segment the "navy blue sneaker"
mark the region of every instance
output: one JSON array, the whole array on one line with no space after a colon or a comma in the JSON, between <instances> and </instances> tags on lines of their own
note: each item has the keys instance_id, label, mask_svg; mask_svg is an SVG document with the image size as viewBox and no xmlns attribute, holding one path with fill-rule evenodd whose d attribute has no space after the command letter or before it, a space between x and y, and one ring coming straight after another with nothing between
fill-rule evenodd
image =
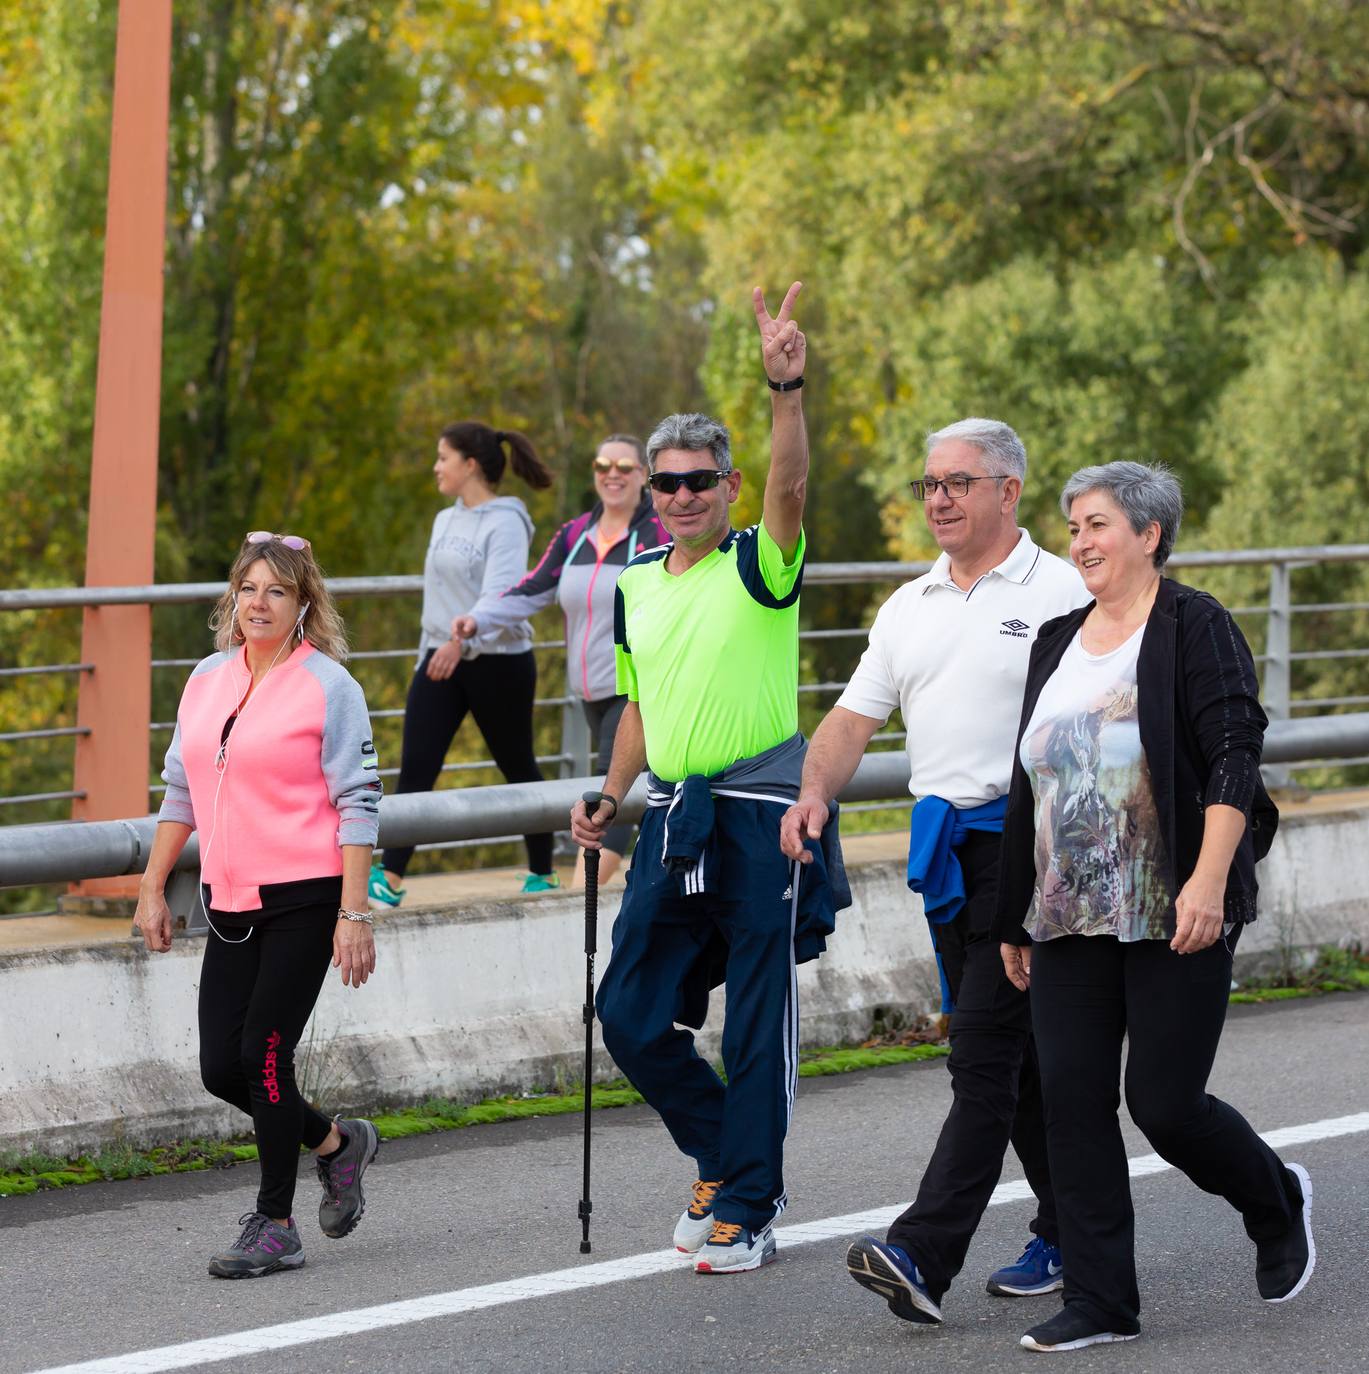
<instances>
[{"instance_id":1,"label":"navy blue sneaker","mask_svg":"<svg viewBox=\"0 0 1369 1374\"><path fill-rule=\"evenodd\" d=\"M1018 1260L995 1271L986 1283L987 1293L1003 1296L1032 1296L1063 1289L1063 1267L1060 1249L1035 1235Z\"/></svg>"},{"instance_id":2,"label":"navy blue sneaker","mask_svg":"<svg viewBox=\"0 0 1369 1374\"><path fill-rule=\"evenodd\" d=\"M847 1248L846 1267L857 1283L884 1298L895 1315L906 1321L922 1324L939 1324L942 1320L941 1312L917 1266L902 1248L864 1236Z\"/></svg>"}]
</instances>

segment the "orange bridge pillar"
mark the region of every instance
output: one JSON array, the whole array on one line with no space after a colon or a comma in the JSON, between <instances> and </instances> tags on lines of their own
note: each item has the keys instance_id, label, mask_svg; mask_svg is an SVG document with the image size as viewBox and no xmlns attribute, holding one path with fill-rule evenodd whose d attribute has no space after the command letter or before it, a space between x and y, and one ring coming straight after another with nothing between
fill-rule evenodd
<instances>
[{"instance_id":1,"label":"orange bridge pillar","mask_svg":"<svg viewBox=\"0 0 1369 1374\"><path fill-rule=\"evenodd\" d=\"M144 585L153 582L162 337L163 281L172 19L172 0L119 0L109 182L86 564L86 586ZM75 820L110 819L147 814L151 693L151 608L131 605L85 609L81 655L95 670L81 676L77 723L91 732L76 741L74 789L86 793L72 805ZM136 889L136 878L82 883L81 892L112 894Z\"/></svg>"}]
</instances>

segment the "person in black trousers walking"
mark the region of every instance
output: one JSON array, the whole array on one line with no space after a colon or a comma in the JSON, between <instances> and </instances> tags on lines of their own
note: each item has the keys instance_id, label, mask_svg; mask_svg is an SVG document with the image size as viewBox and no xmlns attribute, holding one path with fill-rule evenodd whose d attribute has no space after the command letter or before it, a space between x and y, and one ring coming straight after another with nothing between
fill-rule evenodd
<instances>
[{"instance_id":1,"label":"person in black trousers walking","mask_svg":"<svg viewBox=\"0 0 1369 1374\"><path fill-rule=\"evenodd\" d=\"M1087 600L1078 572L1038 546L1016 521L1028 460L1021 438L1002 421L972 416L927 435L924 474L909 483L942 554L929 572L898 589L878 611L865 652L846 690L813 736L805 765L800 798L780 828L783 852L798 859L804 839L817 838L826 822L827 807L854 774L866 746L896 708L902 711L914 805L910 820L908 885L921 896L946 990L955 1002L949 1030L953 1099L911 1205L890 1226L885 1239L864 1235L849 1247L845 1262L853 1280L885 1301L896 1317L913 1323L940 1324L944 1298L961 1269L1012 1144L1039 1205L1022 1255L987 1275L987 1291L1010 1299L1038 1296L1060 1288L1062 1278L1028 999L1006 981L992 927L996 906L998 848L1010 771L1012 740L1033 637L1039 625Z\"/></svg>"},{"instance_id":2,"label":"person in black trousers walking","mask_svg":"<svg viewBox=\"0 0 1369 1374\"><path fill-rule=\"evenodd\" d=\"M1179 483L1163 469L1118 461L1074 473L1060 498L1071 531L1071 555L1095 601L1042 627L1031 654L1005 827L996 930L1008 979L1030 993L1065 1271L1064 1308L1020 1339L1028 1350L1060 1351L1137 1337L1140 1327L1128 1165L1116 1111L1123 1039L1128 1042L1125 1087L1128 1110L1157 1152L1205 1191L1223 1197L1239 1212L1256 1250L1256 1284L1266 1302L1286 1302L1305 1287L1316 1260L1310 1225L1311 1181L1301 1164L1285 1165L1238 1112L1206 1091L1226 1011L1234 949L1244 924L1256 918L1255 866L1273 839L1279 816L1258 775L1264 728L1251 652L1229 613L1213 597L1162 577L1183 514Z\"/></svg>"},{"instance_id":3,"label":"person in black trousers walking","mask_svg":"<svg viewBox=\"0 0 1369 1374\"><path fill-rule=\"evenodd\" d=\"M535 755L532 719L537 673L528 624L492 629L463 638L454 623L466 615L476 615L525 574L533 524L521 499L496 493L508 462L526 484L540 490L551 485L552 476L525 435L466 420L446 427L439 438L434 471L439 492L454 503L436 516L425 562L422 631L416 669L406 704L398 793L429 791L437 780L455 734L468 713L472 715L499 771L508 783L543 780ZM370 872L370 900L394 907L403 899L402 880L414 848L389 846ZM552 833L525 836L530 871L522 884L526 893L558 887L552 861Z\"/></svg>"}]
</instances>

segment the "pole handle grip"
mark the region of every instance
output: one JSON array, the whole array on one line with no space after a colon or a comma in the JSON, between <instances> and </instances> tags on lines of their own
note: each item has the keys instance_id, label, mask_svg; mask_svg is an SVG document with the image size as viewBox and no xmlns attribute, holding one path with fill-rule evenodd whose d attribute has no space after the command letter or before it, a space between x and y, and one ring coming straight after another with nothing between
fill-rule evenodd
<instances>
[{"instance_id":1,"label":"pole handle grip","mask_svg":"<svg viewBox=\"0 0 1369 1374\"><path fill-rule=\"evenodd\" d=\"M587 894L594 894L592 900L597 901L597 885L600 854L598 849L588 849L583 850ZM591 814L596 810L605 797L603 792L590 790L582 793L582 800ZM593 948L587 937L587 953Z\"/></svg>"}]
</instances>

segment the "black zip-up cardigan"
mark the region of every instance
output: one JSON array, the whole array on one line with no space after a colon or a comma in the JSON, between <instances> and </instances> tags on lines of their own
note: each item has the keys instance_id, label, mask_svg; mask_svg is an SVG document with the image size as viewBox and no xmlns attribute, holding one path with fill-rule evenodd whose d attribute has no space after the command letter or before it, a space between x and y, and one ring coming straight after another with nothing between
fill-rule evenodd
<instances>
[{"instance_id":1,"label":"black zip-up cardigan","mask_svg":"<svg viewBox=\"0 0 1369 1374\"><path fill-rule=\"evenodd\" d=\"M1163 577L1144 631L1138 657L1138 723L1160 825L1169 889L1176 897L1195 869L1202 841L1206 806L1221 803L1241 810L1249 820L1230 867L1225 896L1225 920L1240 923L1256 919L1255 863L1267 853L1277 828L1278 812L1262 783L1259 766L1267 718L1260 705L1253 656L1233 618L1213 596ZM1003 834L995 935L1002 942L1029 944L1023 923L1030 908L1036 879L1034 796L1020 757L1020 742L1041 693L1095 602L1042 625L1030 657ZM1172 939L1175 917L1172 905L1165 924Z\"/></svg>"}]
</instances>

